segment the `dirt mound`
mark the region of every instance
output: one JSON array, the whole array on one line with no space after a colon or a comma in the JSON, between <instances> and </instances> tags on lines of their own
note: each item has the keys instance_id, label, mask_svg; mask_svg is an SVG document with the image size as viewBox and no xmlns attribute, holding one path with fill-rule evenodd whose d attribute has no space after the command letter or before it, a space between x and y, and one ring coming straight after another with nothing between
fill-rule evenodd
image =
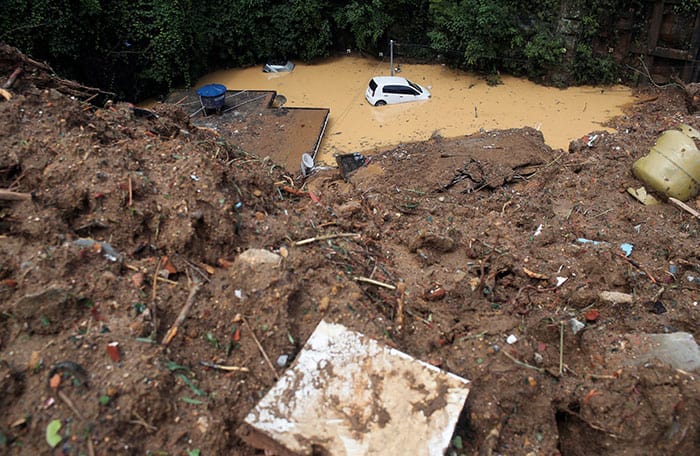
<instances>
[{"instance_id":1,"label":"dirt mound","mask_svg":"<svg viewBox=\"0 0 700 456\"><path fill-rule=\"evenodd\" d=\"M698 128L697 118L687 115L682 92L643 93L627 115L615 120L616 134L599 132L572 145L573 152L549 149L533 129L486 132L463 138L399 145L378 155L344 180L336 169L316 172L300 190L300 178L203 128L193 127L179 110L163 104L149 114L122 103L95 108L59 85L43 88L21 76L9 90L12 99L0 102L0 185L16 198L0 198L0 431L0 446L7 454L52 454L45 437L50 422L60 419L61 454L257 454L235 436L236 427L294 357L321 318L342 324L473 381L468 403L450 454L690 454L697 452L700 393L696 375L656 361L635 365L616 362L642 333L688 332L697 337L700 287L686 277L700 274L697 220L669 205L643 206L625 193L628 186L639 186L629 169L663 130L684 122ZM397 315L397 292L359 279L406 285L404 314ZM0 59L0 82L29 62L4 57ZM613 302L600 297L605 290L624 293L633 299ZM622 243L634 244L629 258L619 247ZM574 335L572 318L586 325Z\"/></svg>"}]
</instances>

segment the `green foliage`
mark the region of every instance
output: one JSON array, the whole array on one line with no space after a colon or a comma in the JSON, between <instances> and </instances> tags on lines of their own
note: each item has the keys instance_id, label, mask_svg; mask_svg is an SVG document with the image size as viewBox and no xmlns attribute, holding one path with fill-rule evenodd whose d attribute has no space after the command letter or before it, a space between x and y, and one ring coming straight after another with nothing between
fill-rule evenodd
<instances>
[{"instance_id":1,"label":"green foliage","mask_svg":"<svg viewBox=\"0 0 700 456\"><path fill-rule=\"evenodd\" d=\"M387 31L393 22L393 18L388 13L384 0L372 0L369 2L362 2L354 0L336 11L334 17L339 27L344 28L349 30L354 38L354 46L362 50L375 50L383 47L379 45L380 38L384 37Z\"/></svg>"},{"instance_id":2,"label":"green foliage","mask_svg":"<svg viewBox=\"0 0 700 456\"><path fill-rule=\"evenodd\" d=\"M328 50L332 42L331 27L324 0L290 0L289 2L278 4L273 4L270 10L269 22L270 26L268 32L264 36L263 56L270 58L297 56L304 61L308 61L328 55Z\"/></svg>"},{"instance_id":3,"label":"green foliage","mask_svg":"<svg viewBox=\"0 0 700 456\"><path fill-rule=\"evenodd\" d=\"M700 0L681 0L673 6L676 13L687 15L693 13L697 13L698 9L700 9Z\"/></svg>"},{"instance_id":4,"label":"green foliage","mask_svg":"<svg viewBox=\"0 0 700 456\"><path fill-rule=\"evenodd\" d=\"M260 64L267 60L287 58L308 61L329 55L332 49L358 48L367 52L386 51L390 38L396 42L395 52L404 57L432 59L439 53L451 64L497 76L499 71L539 78L547 74L572 72L575 82L608 82L616 80L618 68L610 55L595 55L594 50L615 46L616 37L606 33L620 14L631 15L635 28L644 22L650 3L643 0L488 0L201 0L197 2L190 0L3 0L3 13L0 17L0 41L16 46L34 58L49 61L56 72L86 84L117 92L119 97L134 100L166 92L176 86L192 84L202 74L217 68ZM560 20L561 15L577 18L576 30L567 36L567 45L561 35ZM675 9L692 16L700 6L700 0L679 0Z\"/></svg>"},{"instance_id":5,"label":"green foliage","mask_svg":"<svg viewBox=\"0 0 700 456\"><path fill-rule=\"evenodd\" d=\"M576 46L574 59L572 66L572 73L575 83L580 84L612 84L617 82L620 72L619 66L614 60L611 55L595 56L590 46L581 43Z\"/></svg>"},{"instance_id":6,"label":"green foliage","mask_svg":"<svg viewBox=\"0 0 700 456\"><path fill-rule=\"evenodd\" d=\"M431 0L430 7L434 22L434 28L427 34L431 37L432 46L445 53L459 53L462 63L469 67L484 70L494 69L502 56L502 51L509 48L511 42L515 39L517 30L512 2L505 0Z\"/></svg>"}]
</instances>

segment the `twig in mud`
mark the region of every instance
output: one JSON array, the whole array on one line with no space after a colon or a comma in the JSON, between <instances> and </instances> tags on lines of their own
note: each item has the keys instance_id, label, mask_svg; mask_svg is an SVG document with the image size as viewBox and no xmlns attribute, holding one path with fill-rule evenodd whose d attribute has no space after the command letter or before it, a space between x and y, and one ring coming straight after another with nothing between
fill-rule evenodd
<instances>
[{"instance_id":1,"label":"twig in mud","mask_svg":"<svg viewBox=\"0 0 700 456\"><path fill-rule=\"evenodd\" d=\"M505 350L501 350L501 354L502 353L517 365L526 368L531 369L537 371L541 373L546 373L546 370L542 368L537 367L521 361L517 359L511 355Z\"/></svg>"},{"instance_id":2,"label":"twig in mud","mask_svg":"<svg viewBox=\"0 0 700 456\"><path fill-rule=\"evenodd\" d=\"M149 430L154 432L158 430L158 428L146 422L144 418L141 417L136 411L132 412L136 419L128 421L131 423L140 425Z\"/></svg>"},{"instance_id":3,"label":"twig in mud","mask_svg":"<svg viewBox=\"0 0 700 456\"><path fill-rule=\"evenodd\" d=\"M213 369L229 372L249 372L249 368L245 367L233 366L222 365L214 363L204 361L200 361L200 365Z\"/></svg>"},{"instance_id":4,"label":"twig in mud","mask_svg":"<svg viewBox=\"0 0 700 456\"><path fill-rule=\"evenodd\" d=\"M359 237L362 235L355 233L336 233L338 234L333 234L314 237L294 242L294 246L300 246L319 241L327 240L344 237Z\"/></svg>"},{"instance_id":5,"label":"twig in mud","mask_svg":"<svg viewBox=\"0 0 700 456\"><path fill-rule=\"evenodd\" d=\"M374 285L392 290L396 290L396 286L382 282L376 280L363 277L354 276L353 279L354 281L366 283Z\"/></svg>"},{"instance_id":6,"label":"twig in mud","mask_svg":"<svg viewBox=\"0 0 700 456\"><path fill-rule=\"evenodd\" d=\"M681 201L675 198L671 197L668 197L669 201L673 203L675 205L697 218L700 219L700 213Z\"/></svg>"},{"instance_id":7,"label":"twig in mud","mask_svg":"<svg viewBox=\"0 0 700 456\"><path fill-rule=\"evenodd\" d=\"M615 254L635 267L647 275L652 283L656 284L657 280L644 268L637 262L634 260L625 256L624 254L615 252Z\"/></svg>"},{"instance_id":8,"label":"twig in mud","mask_svg":"<svg viewBox=\"0 0 700 456\"><path fill-rule=\"evenodd\" d=\"M58 397L75 413L78 418L82 420L83 418L82 414L81 413L77 408L69 397L62 391L58 390L57 393Z\"/></svg>"},{"instance_id":9,"label":"twig in mud","mask_svg":"<svg viewBox=\"0 0 700 456\"><path fill-rule=\"evenodd\" d=\"M152 282L151 309L152 330L150 338L155 340L156 335L158 326L157 321L157 307L156 303L157 291L157 280L161 265L163 261L163 257L160 257L156 266Z\"/></svg>"},{"instance_id":10,"label":"twig in mud","mask_svg":"<svg viewBox=\"0 0 700 456\"><path fill-rule=\"evenodd\" d=\"M30 200L33 196L29 193L23 193L11 191L10 190L0 189L0 200L13 201L17 201Z\"/></svg>"},{"instance_id":11,"label":"twig in mud","mask_svg":"<svg viewBox=\"0 0 700 456\"><path fill-rule=\"evenodd\" d=\"M563 373L563 353L564 331L564 322L560 320L560 340L559 361L559 376L561 377Z\"/></svg>"},{"instance_id":12,"label":"twig in mud","mask_svg":"<svg viewBox=\"0 0 700 456\"><path fill-rule=\"evenodd\" d=\"M540 166L538 170L532 173L529 177L530 178L531 178L537 174L542 170L548 168L559 160L564 154L563 152L560 154L551 161L545 164Z\"/></svg>"},{"instance_id":13,"label":"twig in mud","mask_svg":"<svg viewBox=\"0 0 700 456\"><path fill-rule=\"evenodd\" d=\"M593 429L603 432L607 434L611 437L616 439L619 438L617 435L603 428L588 421L580 414L567 408L565 409L560 409L559 411L567 413L578 418L584 423Z\"/></svg>"},{"instance_id":14,"label":"twig in mud","mask_svg":"<svg viewBox=\"0 0 700 456\"><path fill-rule=\"evenodd\" d=\"M405 309L405 313L412 316L413 317L420 320L425 324L430 327L432 326L432 323L428 320L422 317L409 309Z\"/></svg>"},{"instance_id":15,"label":"twig in mud","mask_svg":"<svg viewBox=\"0 0 700 456\"><path fill-rule=\"evenodd\" d=\"M2 87L4 89L11 89L14 84L23 71L21 67L17 67L9 77Z\"/></svg>"},{"instance_id":16,"label":"twig in mud","mask_svg":"<svg viewBox=\"0 0 700 456\"><path fill-rule=\"evenodd\" d=\"M612 211L613 209L614 208L610 208L606 210L595 215L586 218L590 219L594 219L606 214Z\"/></svg>"},{"instance_id":17,"label":"twig in mud","mask_svg":"<svg viewBox=\"0 0 700 456\"><path fill-rule=\"evenodd\" d=\"M159 276L155 276L156 280L173 285L179 285L179 282L168 279ZM143 271L137 267L129 264L124 264L125 267L130 270L137 272L145 272Z\"/></svg>"},{"instance_id":18,"label":"twig in mud","mask_svg":"<svg viewBox=\"0 0 700 456\"><path fill-rule=\"evenodd\" d=\"M403 326L404 320L405 291L406 287L405 282L402 281L398 283L396 288L397 294L397 303L396 318L398 326Z\"/></svg>"},{"instance_id":19,"label":"twig in mud","mask_svg":"<svg viewBox=\"0 0 700 456\"><path fill-rule=\"evenodd\" d=\"M132 207L133 203L133 196L132 181L131 176L129 176L128 181L128 207Z\"/></svg>"},{"instance_id":20,"label":"twig in mud","mask_svg":"<svg viewBox=\"0 0 700 456\"><path fill-rule=\"evenodd\" d=\"M256 336L254 331L245 318L246 317L242 317L242 321L248 328L252 336L254 341L262 354L264 358L271 370L275 379L276 380L280 379L275 368L260 342Z\"/></svg>"},{"instance_id":21,"label":"twig in mud","mask_svg":"<svg viewBox=\"0 0 700 456\"><path fill-rule=\"evenodd\" d=\"M603 379L608 380L616 380L617 378L616 376L612 375L596 374L592 374L588 373L584 376L595 380Z\"/></svg>"},{"instance_id":22,"label":"twig in mud","mask_svg":"<svg viewBox=\"0 0 700 456\"><path fill-rule=\"evenodd\" d=\"M191 270L193 270L199 274L202 279L206 282L210 282L209 278L206 273L205 271L204 271L199 267L193 263L186 259L183 260L193 269Z\"/></svg>"},{"instance_id":23,"label":"twig in mud","mask_svg":"<svg viewBox=\"0 0 700 456\"><path fill-rule=\"evenodd\" d=\"M201 287L201 285L199 282L195 282L195 284L191 287L186 303L182 309L176 320L173 325L168 331L163 339L162 344L163 346L167 347L171 342L177 333L180 326L186 318L194 302L195 296Z\"/></svg>"}]
</instances>

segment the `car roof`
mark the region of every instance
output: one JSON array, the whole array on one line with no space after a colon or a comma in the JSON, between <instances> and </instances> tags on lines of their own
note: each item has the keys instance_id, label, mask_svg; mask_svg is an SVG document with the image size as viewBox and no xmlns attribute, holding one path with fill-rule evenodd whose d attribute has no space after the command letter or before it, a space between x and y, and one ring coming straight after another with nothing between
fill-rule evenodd
<instances>
[{"instance_id":1,"label":"car roof","mask_svg":"<svg viewBox=\"0 0 700 456\"><path fill-rule=\"evenodd\" d=\"M398 84L402 84L407 85L408 83L407 79L402 77L392 76L377 76L372 79L379 85Z\"/></svg>"}]
</instances>

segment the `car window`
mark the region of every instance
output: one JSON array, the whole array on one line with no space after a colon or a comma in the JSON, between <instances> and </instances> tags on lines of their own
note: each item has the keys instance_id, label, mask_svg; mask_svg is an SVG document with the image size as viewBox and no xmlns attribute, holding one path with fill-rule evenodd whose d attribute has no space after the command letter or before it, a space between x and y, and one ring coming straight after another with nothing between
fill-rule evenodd
<instances>
[{"instance_id":1,"label":"car window","mask_svg":"<svg viewBox=\"0 0 700 456\"><path fill-rule=\"evenodd\" d=\"M418 92L416 94L422 93L422 89L416 84L412 82L407 80L408 84L414 89Z\"/></svg>"},{"instance_id":2,"label":"car window","mask_svg":"<svg viewBox=\"0 0 700 456\"><path fill-rule=\"evenodd\" d=\"M394 85L388 85L383 87L382 91L386 94L405 94L404 90L405 88L404 86Z\"/></svg>"},{"instance_id":3,"label":"car window","mask_svg":"<svg viewBox=\"0 0 700 456\"><path fill-rule=\"evenodd\" d=\"M369 87L372 92L372 94L374 97L377 86L377 84L374 79L371 79L369 83Z\"/></svg>"}]
</instances>

